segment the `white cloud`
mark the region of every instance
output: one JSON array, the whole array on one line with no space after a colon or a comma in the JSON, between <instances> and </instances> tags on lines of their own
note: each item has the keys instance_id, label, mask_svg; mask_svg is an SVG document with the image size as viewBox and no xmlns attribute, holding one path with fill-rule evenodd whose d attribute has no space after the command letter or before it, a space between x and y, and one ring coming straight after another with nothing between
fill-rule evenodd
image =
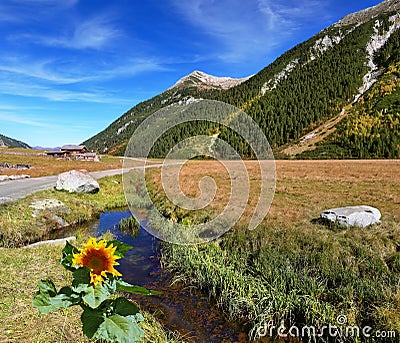
<instances>
[{"instance_id":1,"label":"white cloud","mask_svg":"<svg viewBox=\"0 0 400 343\"><path fill-rule=\"evenodd\" d=\"M85 65L83 61L70 60L70 62L54 60L38 60L25 56L4 56L0 61L0 77L4 80L15 81L18 77L23 80L26 79L26 83L32 83L32 79L36 79L49 85L54 84L62 84L66 85L71 84L86 83L104 81L116 78L121 78L134 76L146 72L168 70L162 63L153 58L146 58L142 57L132 58L128 58L124 60L108 61L108 63L98 62L89 60Z\"/></svg>"},{"instance_id":2,"label":"white cloud","mask_svg":"<svg viewBox=\"0 0 400 343\"><path fill-rule=\"evenodd\" d=\"M17 114L8 112L4 112L0 109L0 121L5 122L13 123L31 126L51 128L55 126L42 121L41 121L29 119L30 118L18 116Z\"/></svg>"},{"instance_id":3,"label":"white cloud","mask_svg":"<svg viewBox=\"0 0 400 343\"><path fill-rule=\"evenodd\" d=\"M108 103L113 104L117 103L122 104L130 104L131 100L118 97L113 93L104 91L106 90L92 88L91 91L86 91L52 88L47 86L30 84L29 83L8 81L0 81L0 94L3 94L16 96L41 98L57 102L77 102Z\"/></svg>"},{"instance_id":4,"label":"white cloud","mask_svg":"<svg viewBox=\"0 0 400 343\"><path fill-rule=\"evenodd\" d=\"M43 36L39 38L40 43L51 46L60 46L75 49L101 49L114 42L123 34L111 23L110 19L102 17L97 17L81 22L79 22L70 33L64 35L59 37L51 36L47 37Z\"/></svg>"},{"instance_id":5,"label":"white cloud","mask_svg":"<svg viewBox=\"0 0 400 343\"><path fill-rule=\"evenodd\" d=\"M264 55L289 38L294 31L301 29L301 25L320 16L324 6L323 2L319 1L292 0L288 1L256 0L251 1L233 0L201 0L189 1L171 0L174 6L183 18L219 42L219 58L231 62L241 62L253 55Z\"/></svg>"},{"instance_id":6,"label":"white cloud","mask_svg":"<svg viewBox=\"0 0 400 343\"><path fill-rule=\"evenodd\" d=\"M60 74L53 70L51 70L53 62L48 60L46 61L29 61L19 58L4 58L0 63L0 71L5 72L11 74L15 74L22 75L27 77L39 79L55 83L62 84L68 84L80 82L85 81L86 77L74 77L70 75L69 76Z\"/></svg>"},{"instance_id":7,"label":"white cloud","mask_svg":"<svg viewBox=\"0 0 400 343\"><path fill-rule=\"evenodd\" d=\"M43 20L43 16L51 16L53 17L61 11L74 7L80 0L21 0L1 0L0 7L0 22L18 22L22 23L33 22Z\"/></svg>"}]
</instances>

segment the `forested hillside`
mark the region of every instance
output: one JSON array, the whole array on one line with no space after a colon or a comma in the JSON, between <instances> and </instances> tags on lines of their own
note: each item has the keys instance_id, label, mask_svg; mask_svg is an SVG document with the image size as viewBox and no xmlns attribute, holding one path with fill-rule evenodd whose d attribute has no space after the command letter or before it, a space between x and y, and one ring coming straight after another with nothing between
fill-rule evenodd
<instances>
[{"instance_id":1,"label":"forested hillside","mask_svg":"<svg viewBox=\"0 0 400 343\"><path fill-rule=\"evenodd\" d=\"M25 148L29 148L31 147L27 144L21 141L13 139L4 135L0 134L0 147L3 146L12 147ZM1 144L2 143L4 144Z\"/></svg>"},{"instance_id":2,"label":"forested hillside","mask_svg":"<svg viewBox=\"0 0 400 343\"><path fill-rule=\"evenodd\" d=\"M296 142L309 131L342 112L343 107L354 103L351 113L339 123L334 135L330 135L315 151L303 153L301 157L400 157L398 142L397 74L399 58L399 37L400 15L390 7L390 11L385 13L386 6L380 7L380 14L370 19L366 13L362 13L362 21L357 22L357 14L353 14L350 20L344 20L320 32L309 40L298 45L281 56L271 64L246 81L226 90L216 87L201 87L194 84L176 86L157 96L134 107L99 134L84 142L90 149L117 154L123 154L126 144L136 128L143 119L163 107L179 101L183 103L195 98L218 100L237 106L251 116L259 125L265 133L272 147L279 152L282 147ZM224 127L217 128L215 124L198 122L173 128L161 137L152 150L152 157L163 157L175 143L191 135L202 134L215 135L231 144L245 157L252 157L252 153L239 137ZM390 88L390 92L381 90ZM375 86L367 91L378 80Z\"/></svg>"}]
</instances>

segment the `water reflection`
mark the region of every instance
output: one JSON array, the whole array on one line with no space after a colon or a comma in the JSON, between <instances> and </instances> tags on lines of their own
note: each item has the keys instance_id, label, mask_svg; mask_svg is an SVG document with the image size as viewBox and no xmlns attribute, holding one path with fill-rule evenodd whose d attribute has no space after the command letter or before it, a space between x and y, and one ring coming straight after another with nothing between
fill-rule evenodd
<instances>
[{"instance_id":1,"label":"water reflection","mask_svg":"<svg viewBox=\"0 0 400 343\"><path fill-rule=\"evenodd\" d=\"M123 275L123 279L130 283L161 291L162 295L149 297L137 296L130 296L140 305L155 316L169 330L176 330L184 334L188 342L205 342L209 343L232 342L248 342L247 336L239 326L228 323L224 315L208 302L208 298L200 294L197 290L179 285L170 286L170 275L162 271L157 255L158 241L142 227L147 223L142 221L139 234L135 237L120 231L118 225L121 219L131 216L130 210L109 212L103 213L97 221L85 226L85 232L89 235L96 237L100 236L110 230L115 238L133 247L123 260L119 260L120 264L117 268ZM74 232L69 231L59 232L57 238L69 236L78 230Z\"/></svg>"}]
</instances>

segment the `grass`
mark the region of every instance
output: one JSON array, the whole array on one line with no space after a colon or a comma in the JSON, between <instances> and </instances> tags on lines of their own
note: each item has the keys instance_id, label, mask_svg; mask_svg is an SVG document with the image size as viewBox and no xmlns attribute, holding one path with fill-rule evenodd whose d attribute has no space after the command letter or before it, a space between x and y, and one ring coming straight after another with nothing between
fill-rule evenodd
<instances>
[{"instance_id":1,"label":"grass","mask_svg":"<svg viewBox=\"0 0 400 343\"><path fill-rule=\"evenodd\" d=\"M249 204L238 224L219 240L209 244L190 246L163 244L162 265L173 272L177 281L196 286L206 291L231 318L244 322L252 336L256 338L257 328L270 320L279 325L282 321L287 325L335 325L337 315L346 314L349 324L368 325L375 330L400 330L400 184L399 161L278 161L276 193L268 215L257 229L250 231L245 227L257 202L259 183L259 172L255 161L247 162L251 186ZM64 283L66 276L56 262L60 249L47 247L33 249L0 249L1 276L0 319L3 329L1 341L65 342L85 340L80 335L79 318L69 310L42 317L32 312L30 302L40 278L52 277L58 286ZM0 206L0 230L3 246L14 246L43 237L49 229L46 214L32 219L29 204L35 199L53 197L62 201L71 208L70 213L58 213L69 222L84 221L106 210L126 204L121 185L121 177L111 177L100 180L101 192L93 195L73 195L63 192L45 191L14 203ZM159 179L159 169L148 170L147 176L154 200L166 216L177 222L192 223L207 221L219 211L230 195L228 176L218 162L193 161L183 167L180 176L180 185L185 193L193 197L200 194L197 182L205 175L212 174L219 188L215 201L201 211L195 213L180 209L166 200ZM316 219L325 208L359 204L373 205L382 211L382 224L364 229L321 225ZM162 333L158 333L148 342L153 342Z\"/></svg>"},{"instance_id":2,"label":"grass","mask_svg":"<svg viewBox=\"0 0 400 343\"><path fill-rule=\"evenodd\" d=\"M246 226L257 201L259 182L258 173L255 162L248 162L252 194L243 217L235 227L220 240L210 244L191 246L163 244L162 255L162 265L176 274L176 280L198 287L209 293L223 310L234 319L246 322L251 335L256 339L258 327L272 321L278 326L282 321L288 327L292 325L335 325L337 315L347 315L349 325L370 326L375 330L394 330L400 333L400 172L400 161L278 161L276 193L268 215L257 229L249 231ZM382 224L366 228L341 228L337 226L326 226L315 220L324 209L341 206L363 204L374 206L382 211ZM221 165L216 162L193 161L184 167L180 175L180 185L186 195L193 196L199 193L197 182L211 170L219 187L219 200L208 208L209 213L217 213L230 194ZM185 210L176 211L174 205L165 199L161 185L159 171L152 170L148 176L151 181L153 197L165 215L178 222L184 220L201 221L202 216ZM356 340L343 337L347 342Z\"/></svg>"},{"instance_id":3,"label":"grass","mask_svg":"<svg viewBox=\"0 0 400 343\"><path fill-rule=\"evenodd\" d=\"M31 306L32 299L38 288L37 284L40 279L52 279L58 288L72 281L71 276L57 261L61 255L62 247L50 246L24 249L12 249L0 248L0 278L1 282L0 291L0 323L2 329L0 333L0 342L57 342L61 343L80 342L93 342L84 336L81 329L80 316L81 311L77 306L65 310L55 311L47 315L40 315L36 309ZM150 313L144 312L145 321L141 325L145 333L145 338L142 342L161 343L173 343L182 342L181 337L175 333L166 332Z\"/></svg>"},{"instance_id":4,"label":"grass","mask_svg":"<svg viewBox=\"0 0 400 343\"><path fill-rule=\"evenodd\" d=\"M48 212L44 212L36 217L32 216L33 209L29 207L33 201L43 199L53 198L61 201L70 209L68 212L62 211L54 213L62 218L71 225L85 222L98 216L103 212L108 210L126 206L126 202L122 186L122 177L119 175L105 178L98 180L100 187L100 191L95 194L74 194L63 191L49 190L39 192L12 203L0 205L0 246L7 247L17 247L43 239L47 235L58 228L58 224L54 220Z\"/></svg>"},{"instance_id":5,"label":"grass","mask_svg":"<svg viewBox=\"0 0 400 343\"><path fill-rule=\"evenodd\" d=\"M132 237L136 237L139 233L140 229L140 224L136 218L132 216L131 217L123 218L120 221L118 225L121 232L125 233L129 233Z\"/></svg>"},{"instance_id":6,"label":"grass","mask_svg":"<svg viewBox=\"0 0 400 343\"><path fill-rule=\"evenodd\" d=\"M52 157L44 156L42 151L38 151L27 149L20 149L9 148L5 149L0 149L0 163L19 164L17 163L30 164L32 168L23 170L7 169L0 170L2 175L15 175L25 174L31 177L37 177L57 174L74 169L84 169L91 172L95 171L121 168L122 164L119 157L104 156L100 162L69 160L58 160Z\"/></svg>"}]
</instances>

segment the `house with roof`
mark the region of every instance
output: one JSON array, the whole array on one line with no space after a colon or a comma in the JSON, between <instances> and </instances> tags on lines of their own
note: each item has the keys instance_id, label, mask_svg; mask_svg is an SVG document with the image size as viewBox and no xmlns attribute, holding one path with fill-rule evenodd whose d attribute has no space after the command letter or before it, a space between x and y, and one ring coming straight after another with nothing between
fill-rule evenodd
<instances>
[{"instance_id":1,"label":"house with roof","mask_svg":"<svg viewBox=\"0 0 400 343\"><path fill-rule=\"evenodd\" d=\"M65 145L61 147L59 151L49 151L45 153L49 156L60 158L68 159L72 159L88 161L94 161L98 162L99 160L99 156L94 152L88 152L87 146L83 145Z\"/></svg>"}]
</instances>

